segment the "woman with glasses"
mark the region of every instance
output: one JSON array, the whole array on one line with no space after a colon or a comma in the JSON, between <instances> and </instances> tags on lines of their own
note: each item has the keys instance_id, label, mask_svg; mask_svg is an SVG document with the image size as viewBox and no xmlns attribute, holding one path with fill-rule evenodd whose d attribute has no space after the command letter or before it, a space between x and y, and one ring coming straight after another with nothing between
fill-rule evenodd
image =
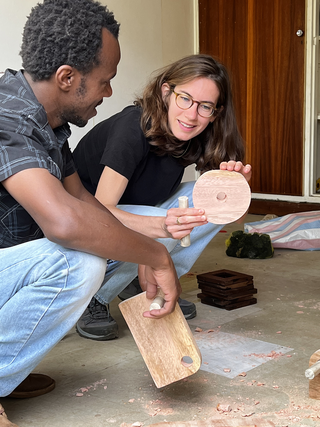
<instances>
[{"instance_id":1,"label":"woman with glasses","mask_svg":"<svg viewBox=\"0 0 320 427\"><path fill-rule=\"evenodd\" d=\"M195 164L197 170L203 172L214 169L234 170L243 174L249 182L251 175L251 166L242 164L244 153L243 141L239 133L234 112L229 78L225 67L211 56L199 54L183 58L157 72L147 85L141 97L122 111L94 127L80 142L74 151L74 155L80 177L85 187L124 224L134 230L163 242L171 253L179 277L188 272L207 245L223 226L207 222L204 210L193 208L192 197L194 182L181 182L186 167ZM112 261L109 265L104 283L77 324L77 329L80 335L87 338L103 340L115 338L118 333L117 325L110 315L108 304L116 295L125 298L141 291L137 277L137 265ZM196 316L195 304L180 299L179 304L187 320ZM179 196L188 196L190 208L180 209L178 203ZM190 234L192 244L187 248L180 245L180 239Z\"/></svg>"}]
</instances>

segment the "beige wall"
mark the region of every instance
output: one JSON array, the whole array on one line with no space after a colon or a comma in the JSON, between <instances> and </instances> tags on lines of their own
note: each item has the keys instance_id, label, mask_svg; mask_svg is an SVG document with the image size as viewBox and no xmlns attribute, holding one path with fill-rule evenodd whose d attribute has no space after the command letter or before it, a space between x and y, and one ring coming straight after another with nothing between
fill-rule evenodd
<instances>
[{"instance_id":1,"label":"beige wall","mask_svg":"<svg viewBox=\"0 0 320 427\"><path fill-rule=\"evenodd\" d=\"M84 129L73 128L73 135L70 140L71 146L75 146L81 136L88 131L91 126L118 111L131 102L135 94L140 92L151 73L155 70L185 55L194 53L194 16L195 0L102 0L101 4L106 4L110 10L114 12L116 19L121 23L119 40L121 46L122 58L118 68L118 74L113 81L113 96L107 100L99 107L98 114ZM9 67L15 69L21 68L21 60L19 53L22 32L25 21L31 9L38 2L34 0L16 0L12 1L0 0L0 72Z\"/></svg>"}]
</instances>

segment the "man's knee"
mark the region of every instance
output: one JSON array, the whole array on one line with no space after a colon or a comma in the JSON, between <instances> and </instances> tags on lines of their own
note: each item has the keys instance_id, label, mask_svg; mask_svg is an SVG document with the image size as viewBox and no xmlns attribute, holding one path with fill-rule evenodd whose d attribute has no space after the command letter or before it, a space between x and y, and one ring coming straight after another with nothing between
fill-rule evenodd
<instances>
[{"instance_id":1,"label":"man's knee","mask_svg":"<svg viewBox=\"0 0 320 427\"><path fill-rule=\"evenodd\" d=\"M84 284L88 283L97 290L99 289L104 279L106 271L107 265L107 260L103 258L90 254L82 252L77 252L77 274L81 273L82 281Z\"/></svg>"}]
</instances>

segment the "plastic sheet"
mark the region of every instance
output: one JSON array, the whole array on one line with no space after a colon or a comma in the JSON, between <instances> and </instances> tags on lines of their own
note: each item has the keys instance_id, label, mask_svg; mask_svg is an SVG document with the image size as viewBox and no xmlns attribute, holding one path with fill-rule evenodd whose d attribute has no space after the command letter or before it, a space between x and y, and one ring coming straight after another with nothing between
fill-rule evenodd
<instances>
[{"instance_id":1,"label":"plastic sheet","mask_svg":"<svg viewBox=\"0 0 320 427\"><path fill-rule=\"evenodd\" d=\"M290 214L265 221L252 222L244 224L244 231L248 233L252 233L256 232L270 235L271 242L274 248L285 248L299 250L320 250L320 211L311 211L307 212Z\"/></svg>"}]
</instances>

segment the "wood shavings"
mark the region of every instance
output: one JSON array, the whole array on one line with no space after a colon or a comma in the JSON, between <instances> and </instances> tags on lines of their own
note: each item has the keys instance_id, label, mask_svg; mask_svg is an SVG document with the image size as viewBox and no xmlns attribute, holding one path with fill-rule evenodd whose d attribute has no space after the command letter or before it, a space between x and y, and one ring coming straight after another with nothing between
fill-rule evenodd
<instances>
[{"instance_id":1,"label":"wood shavings","mask_svg":"<svg viewBox=\"0 0 320 427\"><path fill-rule=\"evenodd\" d=\"M245 372L243 372L239 374L237 375L241 377L246 377L247 375L247 373Z\"/></svg>"},{"instance_id":2,"label":"wood shavings","mask_svg":"<svg viewBox=\"0 0 320 427\"><path fill-rule=\"evenodd\" d=\"M231 406L227 404L218 404L217 406L217 410L223 412L231 412L232 410Z\"/></svg>"},{"instance_id":3,"label":"wood shavings","mask_svg":"<svg viewBox=\"0 0 320 427\"><path fill-rule=\"evenodd\" d=\"M231 372L231 369L229 368L224 368L223 371L227 373Z\"/></svg>"},{"instance_id":4,"label":"wood shavings","mask_svg":"<svg viewBox=\"0 0 320 427\"><path fill-rule=\"evenodd\" d=\"M195 332L201 332L204 330L202 328L198 327L196 327L195 330Z\"/></svg>"},{"instance_id":5,"label":"wood shavings","mask_svg":"<svg viewBox=\"0 0 320 427\"><path fill-rule=\"evenodd\" d=\"M255 412L253 412L244 414L240 415L243 417L250 417L255 414L253 413Z\"/></svg>"},{"instance_id":6,"label":"wood shavings","mask_svg":"<svg viewBox=\"0 0 320 427\"><path fill-rule=\"evenodd\" d=\"M119 426L122 427L142 427L144 424L140 422L135 422L132 424L123 423Z\"/></svg>"}]
</instances>

